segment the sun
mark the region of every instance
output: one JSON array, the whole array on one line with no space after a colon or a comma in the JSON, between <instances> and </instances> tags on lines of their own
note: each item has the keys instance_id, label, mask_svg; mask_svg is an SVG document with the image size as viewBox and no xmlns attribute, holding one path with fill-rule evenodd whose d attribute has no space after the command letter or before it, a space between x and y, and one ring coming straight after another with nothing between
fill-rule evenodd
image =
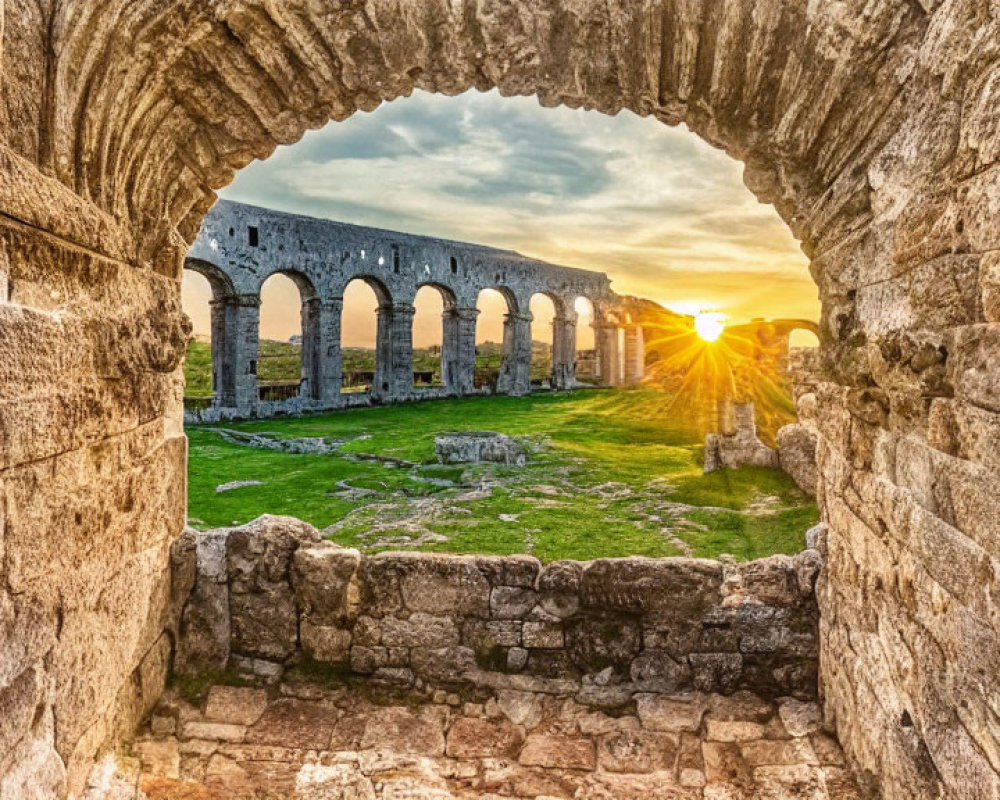
<instances>
[{"instance_id":1,"label":"sun","mask_svg":"<svg viewBox=\"0 0 1000 800\"><path fill-rule=\"evenodd\" d=\"M708 342L714 342L720 337L725 328L724 321L725 317L722 313L708 312L703 312L696 315L694 321L695 330L699 337Z\"/></svg>"}]
</instances>

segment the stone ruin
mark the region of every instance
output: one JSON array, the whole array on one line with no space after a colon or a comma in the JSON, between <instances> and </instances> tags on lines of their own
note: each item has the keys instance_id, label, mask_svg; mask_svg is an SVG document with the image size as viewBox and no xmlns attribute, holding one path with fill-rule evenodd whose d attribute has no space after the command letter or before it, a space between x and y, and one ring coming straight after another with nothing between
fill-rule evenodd
<instances>
[{"instance_id":1,"label":"stone ruin","mask_svg":"<svg viewBox=\"0 0 1000 800\"><path fill-rule=\"evenodd\" d=\"M799 408L800 420L780 428L777 434L777 448L769 447L757 437L755 403L733 403L731 398L721 402L719 408L719 432L706 435L703 470L706 474L721 469L733 469L743 466L779 468L791 476L799 488L812 496L816 496L817 480L817 433L811 421L814 410L814 397L807 395Z\"/></svg>"},{"instance_id":2,"label":"stone ruin","mask_svg":"<svg viewBox=\"0 0 1000 800\"><path fill-rule=\"evenodd\" d=\"M526 465L526 456L524 448L515 438L504 434L486 431L448 433L435 436L434 447L438 462L444 464L456 464L489 462L520 467Z\"/></svg>"},{"instance_id":3,"label":"stone ruin","mask_svg":"<svg viewBox=\"0 0 1000 800\"><path fill-rule=\"evenodd\" d=\"M454 94L474 87L612 113L626 109L686 128L745 164L744 181L759 200L773 204L807 253L822 303L820 370L798 407L809 406L816 435L817 495L828 548L816 587L819 702L862 786L889 798L986 798L1000 795L1000 745L996 699L1000 672L1000 259L1000 117L1000 18L995 3L975 0L792 3L774 0L713 3L523 0L462 5L431 0L353 4L321 2L166 3L138 0L92 3L0 1L0 276L0 582L0 796L41 800L80 795L102 755L128 739L160 701L179 642L171 626L171 549L184 530L186 445L182 429L183 358L190 330L179 303L184 258L219 190L245 165L316 127L419 89Z\"/></svg>"},{"instance_id":4,"label":"stone ruin","mask_svg":"<svg viewBox=\"0 0 1000 800\"><path fill-rule=\"evenodd\" d=\"M181 684L207 674L221 677L203 702L192 702L173 689L158 703L134 746L146 790L202 786L228 797L337 798L341 796L447 798L519 796L632 798L640 791L677 798L732 796L759 791L786 798L859 798L836 742L823 728L817 700L818 613L814 589L823 556L816 550L752 562L633 558L542 564L531 556L462 556L388 552L368 556L323 540L313 527L292 518L262 517L243 527L202 532L187 530L172 547L173 578L169 631L176 645L173 668Z\"/></svg>"},{"instance_id":5,"label":"stone ruin","mask_svg":"<svg viewBox=\"0 0 1000 800\"><path fill-rule=\"evenodd\" d=\"M184 261L184 268L204 275L212 289L212 397L210 406L185 412L190 424L355 407L365 405L489 393L522 395L530 393L532 322L529 302L538 293L550 298L555 309L550 387L558 389L576 388L576 298L588 298L594 309L596 373L600 382L607 386L636 385L645 376L642 325L626 320L625 309L632 299L614 294L606 274L547 263L507 250L308 217L222 200L207 213ZM280 273L292 278L302 298L302 374L290 397L275 400L258 378L261 288L270 276ZM368 390L342 394L342 318L344 289L354 278L366 281L378 298L375 367ZM440 387L414 386L412 333L415 295L425 285L439 291L443 301ZM507 302L500 367L495 386L475 386L477 299L483 288L499 291Z\"/></svg>"},{"instance_id":6,"label":"stone ruin","mask_svg":"<svg viewBox=\"0 0 1000 800\"><path fill-rule=\"evenodd\" d=\"M778 452L763 443L757 436L754 402L735 404L729 399L720 403L720 432L708 434L705 441L704 472L708 473L721 469L732 469L742 466L770 467L775 468L781 466Z\"/></svg>"}]
</instances>

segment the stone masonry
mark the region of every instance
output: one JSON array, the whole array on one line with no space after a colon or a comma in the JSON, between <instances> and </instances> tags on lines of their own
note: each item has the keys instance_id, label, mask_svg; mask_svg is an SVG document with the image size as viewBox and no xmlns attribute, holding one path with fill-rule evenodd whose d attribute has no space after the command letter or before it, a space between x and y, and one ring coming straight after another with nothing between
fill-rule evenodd
<instances>
[{"instance_id":1,"label":"stone masonry","mask_svg":"<svg viewBox=\"0 0 1000 800\"><path fill-rule=\"evenodd\" d=\"M750 690L763 697L796 696L804 700L816 697L817 613L813 592L821 558L815 550L743 564L692 559L609 559L586 563L562 561L544 565L530 555L505 557L388 553L366 556L321 539L313 527L294 519L264 516L241 528L185 533L174 547L177 584L191 593L184 602L174 667L181 675L226 669L276 683L288 667L305 659L339 667L381 683L405 687L468 687L535 691L571 695L580 703L609 709L629 705L637 693L722 692Z\"/></svg>"},{"instance_id":2,"label":"stone masonry","mask_svg":"<svg viewBox=\"0 0 1000 800\"><path fill-rule=\"evenodd\" d=\"M705 441L704 472L708 473L721 469L733 469L741 466L776 467L781 465L778 452L764 444L757 435L754 403L734 403L728 399L720 403L719 412L720 432L708 434Z\"/></svg>"},{"instance_id":3,"label":"stone masonry","mask_svg":"<svg viewBox=\"0 0 1000 800\"><path fill-rule=\"evenodd\" d=\"M1000 593L1000 83L1000 13L994 0L882 0L878 2L487 0L212 2L3 0L0 4L0 275L0 527L0 795L46 800L79 793L98 755L128 735L161 693L172 648L169 554L185 523L185 470L181 365L189 331L179 300L184 258L219 190L244 166L312 129L421 89L446 94L488 89L613 114L625 109L688 129L744 164L744 182L759 201L772 203L808 255L822 304L820 369L810 397L817 436L817 497L829 547L818 585L820 698L853 770L884 797L975 799L1000 796Z\"/></svg>"},{"instance_id":4,"label":"stone masonry","mask_svg":"<svg viewBox=\"0 0 1000 800\"><path fill-rule=\"evenodd\" d=\"M623 299L611 291L606 274L543 263L505 250L306 217L220 200L207 214L185 261L185 268L204 274L212 288L212 353L214 398L211 409L189 412L191 422L345 407L358 403L358 397L341 394L341 317L344 289L353 279L365 280L377 296L376 367L369 400L382 403L474 393L477 298L484 288L499 290L507 302L498 392L519 395L530 392L532 321L529 307L532 296L543 293L554 303L552 386L563 390L576 386L576 298L588 298L595 309L595 327L614 327L615 337L596 338L599 376L606 385L636 384L643 378L644 352L641 326L627 325L623 352L617 335ZM289 276L298 286L302 301L302 378L297 398L266 402L259 399L257 380L260 293L263 283L276 272ZM413 386L412 322L414 297L422 286L434 287L444 299L441 358L443 390ZM616 365L622 358L628 366L623 375Z\"/></svg>"},{"instance_id":5,"label":"stone masonry","mask_svg":"<svg viewBox=\"0 0 1000 800\"><path fill-rule=\"evenodd\" d=\"M817 703L786 698L771 702L747 692L725 695L691 692L668 695L638 694L634 708L611 715L558 695L511 690L461 695L443 692L389 692L328 678L321 682L294 675L270 692L258 687L216 685L194 703L172 691L165 696L138 737L115 783L117 800L132 800L140 789L145 800L500 800L504 798L567 800L861 800L838 745L823 727Z\"/></svg>"}]
</instances>

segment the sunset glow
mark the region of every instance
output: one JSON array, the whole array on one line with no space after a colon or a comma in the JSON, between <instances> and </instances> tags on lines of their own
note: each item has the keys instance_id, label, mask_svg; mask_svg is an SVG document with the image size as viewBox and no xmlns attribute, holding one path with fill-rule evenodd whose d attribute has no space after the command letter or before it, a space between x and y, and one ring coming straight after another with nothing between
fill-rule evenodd
<instances>
[{"instance_id":1,"label":"sunset glow","mask_svg":"<svg viewBox=\"0 0 1000 800\"><path fill-rule=\"evenodd\" d=\"M725 316L719 313L698 313L695 317L694 321L695 329L700 338L708 342L714 342L719 339L725 329L724 320Z\"/></svg>"}]
</instances>

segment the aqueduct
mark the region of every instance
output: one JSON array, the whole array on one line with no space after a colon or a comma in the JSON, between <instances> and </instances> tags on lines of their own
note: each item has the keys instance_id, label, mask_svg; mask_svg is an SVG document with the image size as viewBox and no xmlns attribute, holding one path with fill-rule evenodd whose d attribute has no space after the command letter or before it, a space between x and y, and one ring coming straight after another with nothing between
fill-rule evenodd
<instances>
[{"instance_id":1,"label":"aqueduct","mask_svg":"<svg viewBox=\"0 0 1000 800\"><path fill-rule=\"evenodd\" d=\"M997 683L1000 672L1000 348L1000 8L991 0L850 0L802 3L767 0L604 2L585 0L200 2L3 0L0 63L0 554L0 795L39 798L78 792L97 753L130 731L161 693L174 640L164 625L171 594L169 551L186 518L180 368L189 331L178 300L185 254L219 188L246 164L315 127L418 89L453 94L472 88L538 96L543 105L585 106L612 114L625 109L687 127L745 164L745 182L761 201L773 203L807 252L822 299L823 374L799 408L819 429L819 503L829 536L820 583L820 696L854 769L886 797L1000 797Z\"/></svg>"},{"instance_id":2,"label":"aqueduct","mask_svg":"<svg viewBox=\"0 0 1000 800\"><path fill-rule=\"evenodd\" d=\"M552 387L565 390L576 385L576 298L585 297L596 309L598 377L609 386L626 383L621 364L630 365L628 384L642 380L642 337L639 325L620 322L622 299L613 293L605 274L547 264L509 251L293 215L221 200L207 215L185 261L185 268L204 274L212 288L212 347L214 403L199 419L252 415L266 416L277 411L330 409L357 403L358 397L342 397L341 324L344 288L353 280L363 280L373 287L379 303L375 373L369 395L379 403L433 396L473 394L474 390L477 299L484 288L499 291L506 300L502 360L496 391L520 396L530 391L532 319L529 302L536 293L547 296L554 303ZM302 380L295 398L262 404L257 390L260 290L267 278L277 273L289 275L298 285L302 302ZM412 332L415 296L422 286L432 286L443 295L442 389L414 388Z\"/></svg>"}]
</instances>

